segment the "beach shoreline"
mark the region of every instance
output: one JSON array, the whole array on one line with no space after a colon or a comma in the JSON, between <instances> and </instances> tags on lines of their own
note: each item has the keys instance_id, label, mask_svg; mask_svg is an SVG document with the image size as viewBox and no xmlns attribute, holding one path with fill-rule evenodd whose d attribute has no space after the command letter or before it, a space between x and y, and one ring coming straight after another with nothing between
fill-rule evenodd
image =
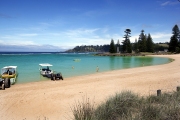
<instances>
[{"instance_id":1,"label":"beach shoreline","mask_svg":"<svg viewBox=\"0 0 180 120\"><path fill-rule=\"evenodd\" d=\"M96 105L97 105L103 102L111 96L118 92L125 91L129 90L133 92L143 96L147 96L151 94L156 94L157 89L161 89L163 93L164 92L170 92L175 91L177 86L180 85L180 77L179 73L180 65L180 54L176 54L172 55L152 55L159 57L165 57L169 58L174 59L174 61L166 64L151 66L147 66L141 67L116 70L105 72L99 72L92 74L67 78L65 80L51 81L52 80L46 81L17 84L14 85L4 91L0 89L0 97L1 101L0 105L1 109L0 113L1 119L5 120L20 119L32 120L33 119L53 119L68 120L73 118L71 109L78 101L82 101L87 98L91 101Z\"/></svg>"}]
</instances>

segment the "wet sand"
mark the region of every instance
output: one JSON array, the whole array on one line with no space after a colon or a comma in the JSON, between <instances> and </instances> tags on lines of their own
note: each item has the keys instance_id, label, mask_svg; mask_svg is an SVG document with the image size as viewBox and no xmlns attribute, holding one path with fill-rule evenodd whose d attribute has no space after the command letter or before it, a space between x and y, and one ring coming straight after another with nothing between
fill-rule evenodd
<instances>
[{"instance_id":1,"label":"wet sand","mask_svg":"<svg viewBox=\"0 0 180 120\"><path fill-rule=\"evenodd\" d=\"M98 72L95 74L73 77L69 78L65 78L65 80L53 81L49 80L49 81L36 82L12 85L11 88L6 88L6 90L0 90L0 119L3 120L46 120L44 119L53 120L73 120L72 110L71 109L78 101L81 102L86 99L88 99L96 105L100 104L110 97L116 93L129 90L140 95L146 96L152 94L156 94L157 89L161 89L163 93L164 92L170 92L175 91L177 86L180 86L180 55L158 55L161 57L166 57L171 58L176 60L167 64L152 66L146 66L142 67L111 71L107 72Z\"/></svg>"}]
</instances>

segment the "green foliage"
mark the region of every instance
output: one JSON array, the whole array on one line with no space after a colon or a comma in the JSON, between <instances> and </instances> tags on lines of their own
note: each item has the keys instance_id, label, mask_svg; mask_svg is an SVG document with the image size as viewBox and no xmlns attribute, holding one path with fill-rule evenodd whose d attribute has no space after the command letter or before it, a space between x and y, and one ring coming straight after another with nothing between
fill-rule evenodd
<instances>
[{"instance_id":1,"label":"green foliage","mask_svg":"<svg viewBox=\"0 0 180 120\"><path fill-rule=\"evenodd\" d=\"M94 110L94 104L91 104L88 97L87 99L86 97L85 101L83 98L83 102L79 102L75 104L75 105L72 109L73 114L75 118L75 120L92 120L92 118Z\"/></svg>"},{"instance_id":2,"label":"green foliage","mask_svg":"<svg viewBox=\"0 0 180 120\"><path fill-rule=\"evenodd\" d=\"M146 47L147 49L146 43L147 39L146 41L146 35L144 34L144 30L142 30L140 35L139 36L138 45L140 53L141 52L146 52Z\"/></svg>"},{"instance_id":3,"label":"green foliage","mask_svg":"<svg viewBox=\"0 0 180 120\"><path fill-rule=\"evenodd\" d=\"M128 38L127 43L127 53L132 53L132 46L130 40Z\"/></svg>"},{"instance_id":4,"label":"green foliage","mask_svg":"<svg viewBox=\"0 0 180 120\"><path fill-rule=\"evenodd\" d=\"M131 30L129 29L127 29L123 32L125 32L125 34L123 38L125 38L125 40L123 40L122 44L122 48L123 52L130 53L132 52L132 48L131 43L129 37L132 37L128 34L131 34Z\"/></svg>"},{"instance_id":5,"label":"green foliage","mask_svg":"<svg viewBox=\"0 0 180 120\"><path fill-rule=\"evenodd\" d=\"M147 48L146 52L154 52L154 43L153 42L150 34L149 33L147 39L146 44Z\"/></svg>"},{"instance_id":6,"label":"green foliage","mask_svg":"<svg viewBox=\"0 0 180 120\"><path fill-rule=\"evenodd\" d=\"M103 104L96 109L95 112L95 116L97 120L109 120L113 119L114 120L119 118L126 119L131 116L131 112L136 112L137 109L136 108L140 106L139 100L140 101L137 95L130 93L132 92L126 91L128 92L122 92L121 94L117 94L113 97L108 100Z\"/></svg>"},{"instance_id":7,"label":"green foliage","mask_svg":"<svg viewBox=\"0 0 180 120\"><path fill-rule=\"evenodd\" d=\"M179 40L180 36L180 31L178 25L175 25L172 30L172 34L175 35L178 40Z\"/></svg>"},{"instance_id":8,"label":"green foliage","mask_svg":"<svg viewBox=\"0 0 180 120\"><path fill-rule=\"evenodd\" d=\"M76 105L75 109L73 109L74 117L75 120L179 120L180 118L180 108L179 104L180 98L180 92L175 92L170 94L166 93L160 95L162 96L156 96L152 95L145 98L132 93L132 92L128 91L127 92L123 92L116 95L110 98L104 103L99 106L95 109L94 105L90 105L89 101L84 103L79 103L79 105ZM77 107L80 106L82 107ZM83 114L86 113L88 114ZM76 117L79 116L81 117Z\"/></svg>"},{"instance_id":9,"label":"green foliage","mask_svg":"<svg viewBox=\"0 0 180 120\"><path fill-rule=\"evenodd\" d=\"M161 109L158 107L154 106L150 104L151 105L143 106L143 107L141 111L141 119L144 120L159 120L160 119L162 115L161 114Z\"/></svg>"},{"instance_id":10,"label":"green foliage","mask_svg":"<svg viewBox=\"0 0 180 120\"><path fill-rule=\"evenodd\" d=\"M164 51L164 50L169 48L169 43L158 43L154 44L154 51L157 51L155 52L160 51Z\"/></svg>"},{"instance_id":11,"label":"green foliage","mask_svg":"<svg viewBox=\"0 0 180 120\"><path fill-rule=\"evenodd\" d=\"M147 37L145 33L144 35L144 30L141 30L141 35L140 33L139 38L137 44L135 42L134 46L135 45L136 48L135 49L135 51L140 52L154 52L155 50L155 46L153 42L152 38L150 34L149 33ZM137 48L138 46L138 49L136 49ZM156 47L157 49L157 46ZM164 52L164 49L163 50Z\"/></svg>"},{"instance_id":12,"label":"green foliage","mask_svg":"<svg viewBox=\"0 0 180 120\"><path fill-rule=\"evenodd\" d=\"M172 34L173 34L171 38L170 37L169 50L171 52L178 52L177 49L177 47L180 47L179 44L180 46L180 32L178 26L179 25L175 25L172 30Z\"/></svg>"},{"instance_id":13,"label":"green foliage","mask_svg":"<svg viewBox=\"0 0 180 120\"><path fill-rule=\"evenodd\" d=\"M130 53L132 52L132 48L136 53L143 52L154 52L163 51L166 49L167 49L171 52L173 52L180 53L180 33L179 29L177 25L175 25L172 30L172 34L173 34L171 38L169 43L156 43L155 45L150 34L149 33L147 37L145 33L144 35L144 30L141 30L138 41L136 40L135 39L135 43L131 44L130 39L131 30L129 29L127 29L123 32L125 32L124 39L122 42L122 45L119 44L119 39L116 45L114 44L114 40L112 39L110 43L110 45L100 45L93 46L95 45L90 45L86 46L86 45L81 46L77 46L74 48L70 50L66 51L67 52L106 52L115 53L120 51L126 53Z\"/></svg>"},{"instance_id":14,"label":"green foliage","mask_svg":"<svg viewBox=\"0 0 180 120\"><path fill-rule=\"evenodd\" d=\"M178 47L177 46L175 52L178 53L180 53L180 48Z\"/></svg>"},{"instance_id":15,"label":"green foliage","mask_svg":"<svg viewBox=\"0 0 180 120\"><path fill-rule=\"evenodd\" d=\"M109 52L112 53L116 53L116 51L114 41L112 38L111 40Z\"/></svg>"},{"instance_id":16,"label":"green foliage","mask_svg":"<svg viewBox=\"0 0 180 120\"><path fill-rule=\"evenodd\" d=\"M97 45L95 46L93 45L86 45L82 46L77 46L74 48L67 51L65 52L109 52L110 45L99 45L101 46Z\"/></svg>"},{"instance_id":17,"label":"green foliage","mask_svg":"<svg viewBox=\"0 0 180 120\"><path fill-rule=\"evenodd\" d=\"M169 47L169 51L171 52L175 52L176 51L176 47L178 47L178 40L175 35L173 35L170 40Z\"/></svg>"}]
</instances>

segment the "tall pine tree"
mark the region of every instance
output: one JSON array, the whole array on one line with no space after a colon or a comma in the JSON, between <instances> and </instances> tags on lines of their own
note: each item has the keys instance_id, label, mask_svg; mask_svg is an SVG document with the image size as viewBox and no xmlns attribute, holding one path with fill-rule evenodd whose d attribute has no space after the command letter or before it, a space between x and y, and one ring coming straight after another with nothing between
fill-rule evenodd
<instances>
[{"instance_id":1,"label":"tall pine tree","mask_svg":"<svg viewBox=\"0 0 180 120\"><path fill-rule=\"evenodd\" d=\"M154 52L154 44L150 34L149 33L147 39L146 44L147 48L146 51L149 52Z\"/></svg>"},{"instance_id":2,"label":"tall pine tree","mask_svg":"<svg viewBox=\"0 0 180 120\"><path fill-rule=\"evenodd\" d=\"M173 33L178 40L179 43L180 41L180 31L178 25L175 25L172 30L172 35Z\"/></svg>"},{"instance_id":3,"label":"tall pine tree","mask_svg":"<svg viewBox=\"0 0 180 120\"><path fill-rule=\"evenodd\" d=\"M132 48L131 43L129 37L132 37L128 34L131 34L131 30L129 29L127 29L123 32L125 32L125 34L123 38L125 38L125 40L123 40L122 44L122 48L123 52L127 53L131 53L132 52Z\"/></svg>"},{"instance_id":4,"label":"tall pine tree","mask_svg":"<svg viewBox=\"0 0 180 120\"><path fill-rule=\"evenodd\" d=\"M138 45L140 53L141 52L146 52L146 35L144 34L144 30L141 30L141 34L139 36Z\"/></svg>"},{"instance_id":5,"label":"tall pine tree","mask_svg":"<svg viewBox=\"0 0 180 120\"><path fill-rule=\"evenodd\" d=\"M109 52L112 53L116 53L116 51L114 41L112 38L111 40Z\"/></svg>"},{"instance_id":6,"label":"tall pine tree","mask_svg":"<svg viewBox=\"0 0 180 120\"><path fill-rule=\"evenodd\" d=\"M179 47L178 42L180 42L179 40L180 36L180 32L178 26L179 25L175 25L172 30L172 34L173 34L170 39L169 48L170 53L171 52L175 52L178 47Z\"/></svg>"},{"instance_id":7,"label":"tall pine tree","mask_svg":"<svg viewBox=\"0 0 180 120\"><path fill-rule=\"evenodd\" d=\"M170 39L169 48L169 52L175 52L176 51L176 47L178 47L178 40L174 34Z\"/></svg>"}]
</instances>

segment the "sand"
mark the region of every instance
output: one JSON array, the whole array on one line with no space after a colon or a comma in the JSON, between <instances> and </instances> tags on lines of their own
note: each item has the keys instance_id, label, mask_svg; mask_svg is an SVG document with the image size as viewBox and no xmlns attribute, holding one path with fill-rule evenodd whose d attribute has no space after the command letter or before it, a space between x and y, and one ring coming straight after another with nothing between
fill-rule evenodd
<instances>
[{"instance_id":1,"label":"sand","mask_svg":"<svg viewBox=\"0 0 180 120\"><path fill-rule=\"evenodd\" d=\"M180 55L162 55L158 57L168 57L176 60L167 64L152 66L146 66L142 67L111 71L107 72L99 72L94 74L75 77L69 78L65 78L65 80L55 81L45 81L28 83L20 84L16 84L5 90L0 90L0 119L3 120L46 120L44 119L53 120L72 120L73 118L72 112L71 108L73 108L75 104L84 100L89 99L95 106L103 102L116 93L129 90L140 95L147 96L151 94L156 94L157 89L161 89L163 93L164 92L170 92L175 91L177 86L180 85L180 72L179 74L180 66Z\"/></svg>"}]
</instances>

